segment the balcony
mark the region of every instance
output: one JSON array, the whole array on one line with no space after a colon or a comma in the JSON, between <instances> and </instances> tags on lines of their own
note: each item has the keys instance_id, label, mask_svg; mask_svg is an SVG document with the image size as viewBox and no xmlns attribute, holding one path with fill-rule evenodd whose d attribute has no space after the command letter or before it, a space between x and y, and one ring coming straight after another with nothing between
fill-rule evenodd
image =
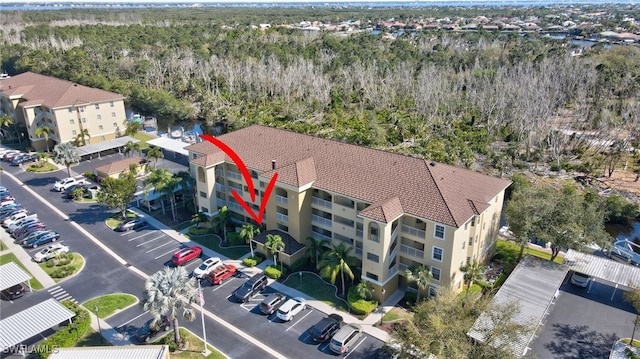
<instances>
[{"instance_id":1,"label":"balcony","mask_svg":"<svg viewBox=\"0 0 640 359\"><path fill-rule=\"evenodd\" d=\"M276 212L276 219L281 222L287 223L288 221L288 215L287 215L280 213Z\"/></svg>"},{"instance_id":2,"label":"balcony","mask_svg":"<svg viewBox=\"0 0 640 359\"><path fill-rule=\"evenodd\" d=\"M275 195L276 202L282 204L288 204L288 198L280 195Z\"/></svg>"},{"instance_id":3,"label":"balcony","mask_svg":"<svg viewBox=\"0 0 640 359\"><path fill-rule=\"evenodd\" d=\"M355 249L355 253L356 255L360 255L361 256L363 252L362 248L360 248L356 247Z\"/></svg>"},{"instance_id":4,"label":"balcony","mask_svg":"<svg viewBox=\"0 0 640 359\"><path fill-rule=\"evenodd\" d=\"M425 231L409 226L405 224L402 224L401 229L402 232L419 238L424 239L426 238L426 234Z\"/></svg>"},{"instance_id":5,"label":"balcony","mask_svg":"<svg viewBox=\"0 0 640 359\"><path fill-rule=\"evenodd\" d=\"M242 182L242 176L241 174L237 172L227 171L226 173L226 177L230 179L233 179Z\"/></svg>"},{"instance_id":6,"label":"balcony","mask_svg":"<svg viewBox=\"0 0 640 359\"><path fill-rule=\"evenodd\" d=\"M398 266L400 270L404 273L409 267L408 265L402 263L398 263Z\"/></svg>"},{"instance_id":7,"label":"balcony","mask_svg":"<svg viewBox=\"0 0 640 359\"><path fill-rule=\"evenodd\" d=\"M324 200L316 197L312 197L312 204L328 209L332 209L332 203L329 201Z\"/></svg>"},{"instance_id":8,"label":"balcony","mask_svg":"<svg viewBox=\"0 0 640 359\"><path fill-rule=\"evenodd\" d=\"M401 243L400 248L401 253L423 260L424 258L424 251L411 247L407 245L402 244Z\"/></svg>"},{"instance_id":9,"label":"balcony","mask_svg":"<svg viewBox=\"0 0 640 359\"><path fill-rule=\"evenodd\" d=\"M234 202L230 202L228 206L228 208L237 212L244 213L244 208L239 204Z\"/></svg>"},{"instance_id":10,"label":"balcony","mask_svg":"<svg viewBox=\"0 0 640 359\"><path fill-rule=\"evenodd\" d=\"M218 208L219 206L219 208L227 205L227 202L225 200L218 198L217 197L216 204Z\"/></svg>"},{"instance_id":11,"label":"balcony","mask_svg":"<svg viewBox=\"0 0 640 359\"><path fill-rule=\"evenodd\" d=\"M318 215L313 214L312 217L312 223L322 225L326 227L332 227L332 223L331 219L325 218Z\"/></svg>"},{"instance_id":12,"label":"balcony","mask_svg":"<svg viewBox=\"0 0 640 359\"><path fill-rule=\"evenodd\" d=\"M223 192L225 192L226 189L224 185L220 183L216 183L214 186L216 190Z\"/></svg>"},{"instance_id":13,"label":"balcony","mask_svg":"<svg viewBox=\"0 0 640 359\"><path fill-rule=\"evenodd\" d=\"M312 231L312 238L316 239L316 240L320 241L324 240L331 241L331 237L324 235L314 231Z\"/></svg>"},{"instance_id":14,"label":"balcony","mask_svg":"<svg viewBox=\"0 0 640 359\"><path fill-rule=\"evenodd\" d=\"M398 249L397 242L393 242L393 243L390 248L391 249L389 257L392 260L396 257Z\"/></svg>"},{"instance_id":15,"label":"balcony","mask_svg":"<svg viewBox=\"0 0 640 359\"><path fill-rule=\"evenodd\" d=\"M399 269L399 264L394 265L393 267L389 268L389 274L387 275L391 276L397 273Z\"/></svg>"},{"instance_id":16,"label":"balcony","mask_svg":"<svg viewBox=\"0 0 640 359\"><path fill-rule=\"evenodd\" d=\"M363 230L359 229L357 229L356 232L356 237L360 239L364 238L363 237Z\"/></svg>"}]
</instances>

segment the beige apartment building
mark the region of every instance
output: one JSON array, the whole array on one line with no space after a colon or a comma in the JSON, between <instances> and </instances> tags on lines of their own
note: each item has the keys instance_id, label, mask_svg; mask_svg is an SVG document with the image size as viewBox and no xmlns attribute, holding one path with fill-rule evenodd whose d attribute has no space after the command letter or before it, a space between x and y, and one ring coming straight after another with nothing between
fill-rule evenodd
<instances>
[{"instance_id":1,"label":"beige apartment building","mask_svg":"<svg viewBox=\"0 0 640 359\"><path fill-rule=\"evenodd\" d=\"M47 126L49 130L49 149L56 144L74 141L84 132L86 144L98 143L114 139L124 132L124 123L126 116L123 96L116 93L88 87L63 80L30 72L26 72L21 74L0 80L0 114L7 114L13 118L15 123L26 127L31 147L37 150L43 150L47 148L44 137L35 136L36 130L41 127Z\"/></svg>"},{"instance_id":2,"label":"beige apartment building","mask_svg":"<svg viewBox=\"0 0 640 359\"><path fill-rule=\"evenodd\" d=\"M292 263L304 256L304 245L312 238L353 246L352 254L362 261L362 279L374 285L376 298L381 299L383 288L387 295L410 286L405 277L405 268L426 264L432 269L433 277L427 294L434 294L438 288L463 288L463 274L459 270L460 266L474 259L482 261L494 253L505 190L510 185L509 181L457 167L403 155L367 148L263 126L255 125L217 137L236 152L249 171L256 199L252 203L249 188L238 167L221 149L206 141L189 146L190 169L197 184L199 208L205 212L213 212L225 205L230 210L231 219L239 225L249 222L256 223L230 193L234 190L258 213L260 202L271 179L276 172L278 176L264 213L262 226L265 231L253 239L258 249L264 253L265 233L278 232L287 244L281 258L284 263Z\"/></svg>"}]
</instances>

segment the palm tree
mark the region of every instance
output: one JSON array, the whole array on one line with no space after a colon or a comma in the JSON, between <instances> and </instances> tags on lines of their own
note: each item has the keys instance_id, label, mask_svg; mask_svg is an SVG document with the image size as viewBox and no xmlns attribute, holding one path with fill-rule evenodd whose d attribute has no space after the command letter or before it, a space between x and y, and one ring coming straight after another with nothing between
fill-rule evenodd
<instances>
[{"instance_id":1,"label":"palm tree","mask_svg":"<svg viewBox=\"0 0 640 359\"><path fill-rule=\"evenodd\" d=\"M128 141L125 145L123 149L123 153L126 155L130 153L133 154L134 151L139 153L140 151L141 146L140 145L138 142Z\"/></svg>"},{"instance_id":2,"label":"palm tree","mask_svg":"<svg viewBox=\"0 0 640 359\"><path fill-rule=\"evenodd\" d=\"M225 244L226 242L226 233L229 220L229 214L227 206L223 206L218 210L218 214L216 216L212 218L212 224L216 230L221 231L223 231L223 237Z\"/></svg>"},{"instance_id":3,"label":"palm tree","mask_svg":"<svg viewBox=\"0 0 640 359\"><path fill-rule=\"evenodd\" d=\"M180 185L182 194L185 199L190 197L194 212L197 211L198 206L197 205L197 193L196 189L195 180L191 175L189 171L180 171L174 175L180 179Z\"/></svg>"},{"instance_id":4,"label":"palm tree","mask_svg":"<svg viewBox=\"0 0 640 359\"><path fill-rule=\"evenodd\" d=\"M307 237L307 240L309 240L309 244L305 250L308 260L313 263L317 265L319 261L319 257L326 251L326 247L330 245L330 241L325 239L323 240L317 240L312 237Z\"/></svg>"},{"instance_id":5,"label":"palm tree","mask_svg":"<svg viewBox=\"0 0 640 359\"><path fill-rule=\"evenodd\" d=\"M418 288L418 292L416 300L416 305L420 300L420 292L427 289L432 278L432 273L430 269L427 265L419 265L421 266L406 268L405 272L408 282L415 282Z\"/></svg>"},{"instance_id":6,"label":"palm tree","mask_svg":"<svg viewBox=\"0 0 640 359\"><path fill-rule=\"evenodd\" d=\"M352 281L355 277L350 266L355 264L355 259L349 256L349 253L354 247L348 247L343 243L336 245L332 245L332 248L319 263L320 272L323 277L330 280L332 284L334 284L339 273L341 277L342 295L345 296L345 272Z\"/></svg>"},{"instance_id":7,"label":"palm tree","mask_svg":"<svg viewBox=\"0 0 640 359\"><path fill-rule=\"evenodd\" d=\"M46 125L39 127L35 130L35 134L37 138L43 137L45 138L46 148L47 148L47 152L49 152L49 145L48 141L51 129Z\"/></svg>"},{"instance_id":8,"label":"palm tree","mask_svg":"<svg viewBox=\"0 0 640 359\"><path fill-rule=\"evenodd\" d=\"M10 115L6 114L1 115L0 118L0 128L2 128L6 127L7 129L16 122L14 120Z\"/></svg>"},{"instance_id":9,"label":"palm tree","mask_svg":"<svg viewBox=\"0 0 640 359\"><path fill-rule=\"evenodd\" d=\"M285 247L285 244L280 235L267 234L266 238L265 247L273 254L274 260L275 265L277 265L276 256L279 256L280 252L284 251ZM280 266L282 272L282 261Z\"/></svg>"},{"instance_id":10,"label":"palm tree","mask_svg":"<svg viewBox=\"0 0 640 359\"><path fill-rule=\"evenodd\" d=\"M155 168L157 164L157 160L164 157L164 155L161 148L159 147L152 147L147 151L146 158L154 161L154 166Z\"/></svg>"},{"instance_id":11,"label":"palm tree","mask_svg":"<svg viewBox=\"0 0 640 359\"><path fill-rule=\"evenodd\" d=\"M363 281L357 285L356 288L356 292L360 298L367 300L373 295L373 288L372 286L369 282Z\"/></svg>"},{"instance_id":12,"label":"palm tree","mask_svg":"<svg viewBox=\"0 0 640 359\"><path fill-rule=\"evenodd\" d=\"M197 297L196 278L190 278L188 273L182 266L173 268L166 267L162 270L157 272L148 278L145 283L145 289L143 294L142 305L144 311L148 310L158 320L163 314L172 322L173 326L175 343L180 347L182 346L182 340L179 332L178 313L182 310L182 318L188 321L192 321L196 318L194 310L188 308L188 304L196 301Z\"/></svg>"},{"instance_id":13,"label":"palm tree","mask_svg":"<svg viewBox=\"0 0 640 359\"><path fill-rule=\"evenodd\" d=\"M126 124L125 135L129 136L134 137L136 133L140 131L142 127L141 123L134 121L126 121Z\"/></svg>"},{"instance_id":14,"label":"palm tree","mask_svg":"<svg viewBox=\"0 0 640 359\"><path fill-rule=\"evenodd\" d=\"M202 212L196 212L198 213L193 214L191 219L191 223L195 223L196 224L196 228L200 228L202 223L207 223L205 222L209 221L209 217L205 214Z\"/></svg>"},{"instance_id":15,"label":"palm tree","mask_svg":"<svg viewBox=\"0 0 640 359\"><path fill-rule=\"evenodd\" d=\"M485 266L479 263L474 259L473 261L464 265L460 267L460 271L464 273L464 281L466 282L467 288L466 290L467 294L472 284L482 280L484 277Z\"/></svg>"},{"instance_id":16,"label":"palm tree","mask_svg":"<svg viewBox=\"0 0 640 359\"><path fill-rule=\"evenodd\" d=\"M171 180L173 176L170 171L164 168L159 168L153 170L143 181L145 193L147 193L153 189L157 193L161 193L165 194L164 189ZM165 208L164 203L165 202L161 201L162 205L162 211L165 215Z\"/></svg>"},{"instance_id":17,"label":"palm tree","mask_svg":"<svg viewBox=\"0 0 640 359\"><path fill-rule=\"evenodd\" d=\"M134 177L138 175L138 171L139 165L135 163L130 163L129 166L129 171Z\"/></svg>"},{"instance_id":18,"label":"palm tree","mask_svg":"<svg viewBox=\"0 0 640 359\"><path fill-rule=\"evenodd\" d=\"M78 155L76 147L72 143L69 142L56 145L53 150L53 161L58 164L65 165L67 169L69 178L71 177L70 170L71 165L80 161L80 156Z\"/></svg>"},{"instance_id":19,"label":"palm tree","mask_svg":"<svg viewBox=\"0 0 640 359\"><path fill-rule=\"evenodd\" d=\"M260 228L253 225L253 224L248 223L243 225L239 234L241 239L245 239L245 241L249 244L251 252L251 257L254 257L253 247L251 243L255 235L260 233Z\"/></svg>"}]
</instances>

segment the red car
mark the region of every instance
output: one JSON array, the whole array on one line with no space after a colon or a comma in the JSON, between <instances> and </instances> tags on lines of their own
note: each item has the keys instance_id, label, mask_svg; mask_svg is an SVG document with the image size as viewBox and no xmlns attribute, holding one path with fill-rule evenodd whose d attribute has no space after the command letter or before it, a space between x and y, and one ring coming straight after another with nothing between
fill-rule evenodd
<instances>
[{"instance_id":1,"label":"red car","mask_svg":"<svg viewBox=\"0 0 640 359\"><path fill-rule=\"evenodd\" d=\"M221 284L225 280L235 274L237 269L234 265L229 264L225 264L210 272L208 277L208 281L215 285Z\"/></svg>"},{"instance_id":2,"label":"red car","mask_svg":"<svg viewBox=\"0 0 640 359\"><path fill-rule=\"evenodd\" d=\"M172 263L176 266L180 266L185 264L195 259L200 257L202 253L202 249L197 246L193 246L195 247L190 247L184 248L175 253L172 258Z\"/></svg>"}]
</instances>

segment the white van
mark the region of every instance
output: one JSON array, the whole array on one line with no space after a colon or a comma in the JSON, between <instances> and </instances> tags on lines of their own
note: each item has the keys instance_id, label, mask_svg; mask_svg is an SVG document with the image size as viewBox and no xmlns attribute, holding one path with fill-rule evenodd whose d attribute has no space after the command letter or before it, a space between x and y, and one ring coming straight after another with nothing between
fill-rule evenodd
<instances>
[{"instance_id":1,"label":"white van","mask_svg":"<svg viewBox=\"0 0 640 359\"><path fill-rule=\"evenodd\" d=\"M29 212L23 211L25 212L20 212L16 213L9 217L4 220L2 224L5 228L11 225L17 221L26 217L30 215Z\"/></svg>"}]
</instances>

